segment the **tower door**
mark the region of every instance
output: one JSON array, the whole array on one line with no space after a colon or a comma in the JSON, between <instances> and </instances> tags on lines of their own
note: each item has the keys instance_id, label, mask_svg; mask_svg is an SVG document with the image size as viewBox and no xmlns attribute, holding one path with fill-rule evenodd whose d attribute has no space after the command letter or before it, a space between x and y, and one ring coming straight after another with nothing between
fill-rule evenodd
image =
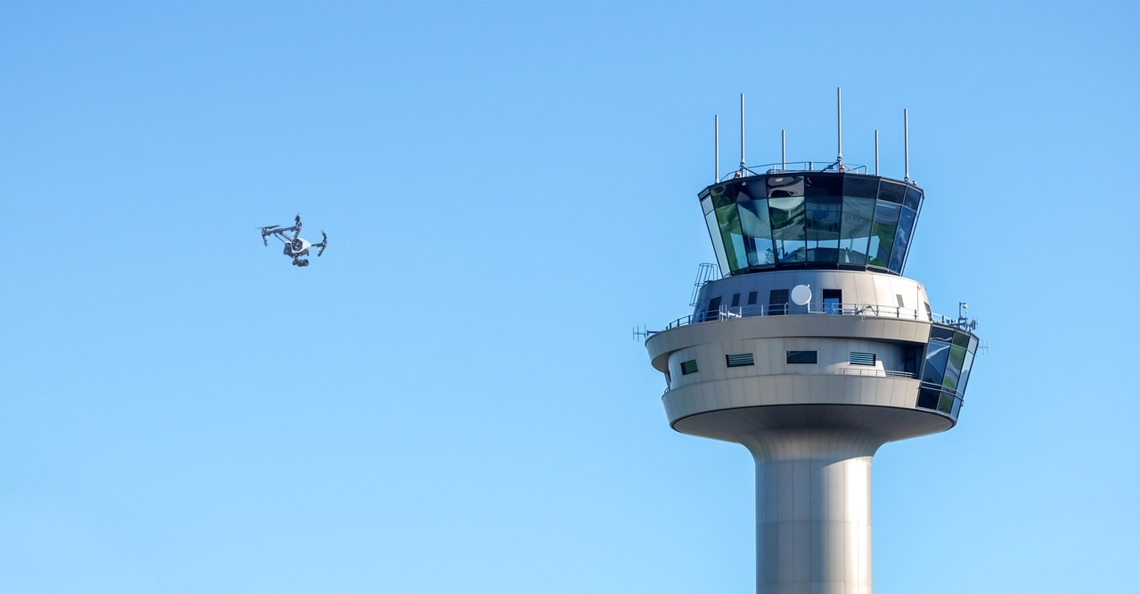
<instances>
[{"instance_id":1,"label":"tower door","mask_svg":"<svg viewBox=\"0 0 1140 594\"><path fill-rule=\"evenodd\" d=\"M842 291L840 290L832 290L824 289L822 292L824 313L837 315L841 313Z\"/></svg>"}]
</instances>

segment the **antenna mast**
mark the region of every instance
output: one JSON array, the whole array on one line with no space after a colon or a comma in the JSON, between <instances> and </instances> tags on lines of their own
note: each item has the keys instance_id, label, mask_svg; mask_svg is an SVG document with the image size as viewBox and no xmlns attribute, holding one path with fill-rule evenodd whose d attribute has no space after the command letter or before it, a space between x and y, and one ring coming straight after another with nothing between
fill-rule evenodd
<instances>
[{"instance_id":1,"label":"antenna mast","mask_svg":"<svg viewBox=\"0 0 1140 594\"><path fill-rule=\"evenodd\" d=\"M782 155L781 168L782 170L786 170L786 130L781 130L781 157Z\"/></svg>"},{"instance_id":2,"label":"antenna mast","mask_svg":"<svg viewBox=\"0 0 1140 594\"><path fill-rule=\"evenodd\" d=\"M714 115L714 157L715 161L714 168L714 183L719 182L719 115Z\"/></svg>"},{"instance_id":3,"label":"antenna mast","mask_svg":"<svg viewBox=\"0 0 1140 594\"><path fill-rule=\"evenodd\" d=\"M904 181L909 181L909 133L908 114L908 110L904 108Z\"/></svg>"},{"instance_id":4,"label":"antenna mast","mask_svg":"<svg viewBox=\"0 0 1140 594\"><path fill-rule=\"evenodd\" d=\"M741 131L740 135L741 141L741 158L740 167L742 171L745 167L745 116L744 93L741 93L740 100L740 105L741 119L740 117Z\"/></svg>"},{"instance_id":5,"label":"antenna mast","mask_svg":"<svg viewBox=\"0 0 1140 594\"><path fill-rule=\"evenodd\" d=\"M877 177L880 173L879 172L879 131L875 130L874 134L875 160L875 174Z\"/></svg>"},{"instance_id":6,"label":"antenna mast","mask_svg":"<svg viewBox=\"0 0 1140 594\"><path fill-rule=\"evenodd\" d=\"M842 154L842 106L841 87L837 87L837 116L838 138L838 146L837 163L839 167L842 171L842 163L843 159Z\"/></svg>"}]
</instances>

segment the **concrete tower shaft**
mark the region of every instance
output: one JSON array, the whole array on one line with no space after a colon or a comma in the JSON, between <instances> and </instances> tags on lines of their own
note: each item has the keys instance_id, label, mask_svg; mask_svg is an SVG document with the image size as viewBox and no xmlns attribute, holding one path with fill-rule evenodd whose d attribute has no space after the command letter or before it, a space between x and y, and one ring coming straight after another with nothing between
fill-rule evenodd
<instances>
[{"instance_id":1,"label":"concrete tower shaft","mask_svg":"<svg viewBox=\"0 0 1140 594\"><path fill-rule=\"evenodd\" d=\"M923 194L914 186L873 176L844 173L783 172L745 177L706 188L700 196L720 266L729 275L701 286L693 312L645 341L653 367L664 374L668 387L662 398L670 425L681 433L742 444L753 454L756 466L757 592L870 593L872 589L871 465L874 454L885 443L948 430L955 426L978 339L961 324L932 315L924 286L901 275Z\"/></svg>"}]
</instances>

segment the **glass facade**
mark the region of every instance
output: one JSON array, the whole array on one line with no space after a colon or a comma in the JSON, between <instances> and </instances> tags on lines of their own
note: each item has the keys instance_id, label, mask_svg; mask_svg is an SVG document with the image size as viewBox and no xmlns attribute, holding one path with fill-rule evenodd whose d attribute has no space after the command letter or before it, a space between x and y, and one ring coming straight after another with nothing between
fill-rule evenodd
<instances>
[{"instance_id":1,"label":"glass facade","mask_svg":"<svg viewBox=\"0 0 1140 594\"><path fill-rule=\"evenodd\" d=\"M956 418L960 409L978 342L977 338L970 333L947 325L933 324L925 355L921 376L921 382L917 403L917 407L936 410Z\"/></svg>"},{"instance_id":2,"label":"glass facade","mask_svg":"<svg viewBox=\"0 0 1140 594\"><path fill-rule=\"evenodd\" d=\"M721 271L731 275L790 267L855 268L902 274L924 193L918 188L877 176L843 173L804 172L796 174L773 174L747 177L713 185L701 193L701 203Z\"/></svg>"}]
</instances>

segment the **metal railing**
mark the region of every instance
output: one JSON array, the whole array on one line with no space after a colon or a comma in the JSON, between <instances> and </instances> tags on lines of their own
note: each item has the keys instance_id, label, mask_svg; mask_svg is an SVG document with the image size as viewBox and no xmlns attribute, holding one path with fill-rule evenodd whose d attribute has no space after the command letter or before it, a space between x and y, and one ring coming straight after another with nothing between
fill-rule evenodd
<instances>
[{"instance_id":1,"label":"metal railing","mask_svg":"<svg viewBox=\"0 0 1140 594\"><path fill-rule=\"evenodd\" d=\"M828 303L814 310L810 303L803 310L794 311L800 307L787 304L774 305L722 306L715 311L687 315L672 321L667 325L666 330L690 324L742 318L787 315L840 315L869 317L885 317L903 319L924 320L946 325L955 325L959 320L936 314L927 314L918 310L891 305L883 305L848 303Z\"/></svg>"},{"instance_id":2,"label":"metal railing","mask_svg":"<svg viewBox=\"0 0 1140 594\"><path fill-rule=\"evenodd\" d=\"M913 373L904 371L877 369L871 368L865 369L848 367L846 368L841 368L834 372L838 374L880 377L892 377L913 379L917 376Z\"/></svg>"},{"instance_id":3,"label":"metal railing","mask_svg":"<svg viewBox=\"0 0 1140 594\"><path fill-rule=\"evenodd\" d=\"M719 178L720 182L738 178L769 174L811 172L845 172L866 174L869 168L865 165L834 161L799 161L797 162L783 162L752 166L746 166L727 173Z\"/></svg>"}]
</instances>

